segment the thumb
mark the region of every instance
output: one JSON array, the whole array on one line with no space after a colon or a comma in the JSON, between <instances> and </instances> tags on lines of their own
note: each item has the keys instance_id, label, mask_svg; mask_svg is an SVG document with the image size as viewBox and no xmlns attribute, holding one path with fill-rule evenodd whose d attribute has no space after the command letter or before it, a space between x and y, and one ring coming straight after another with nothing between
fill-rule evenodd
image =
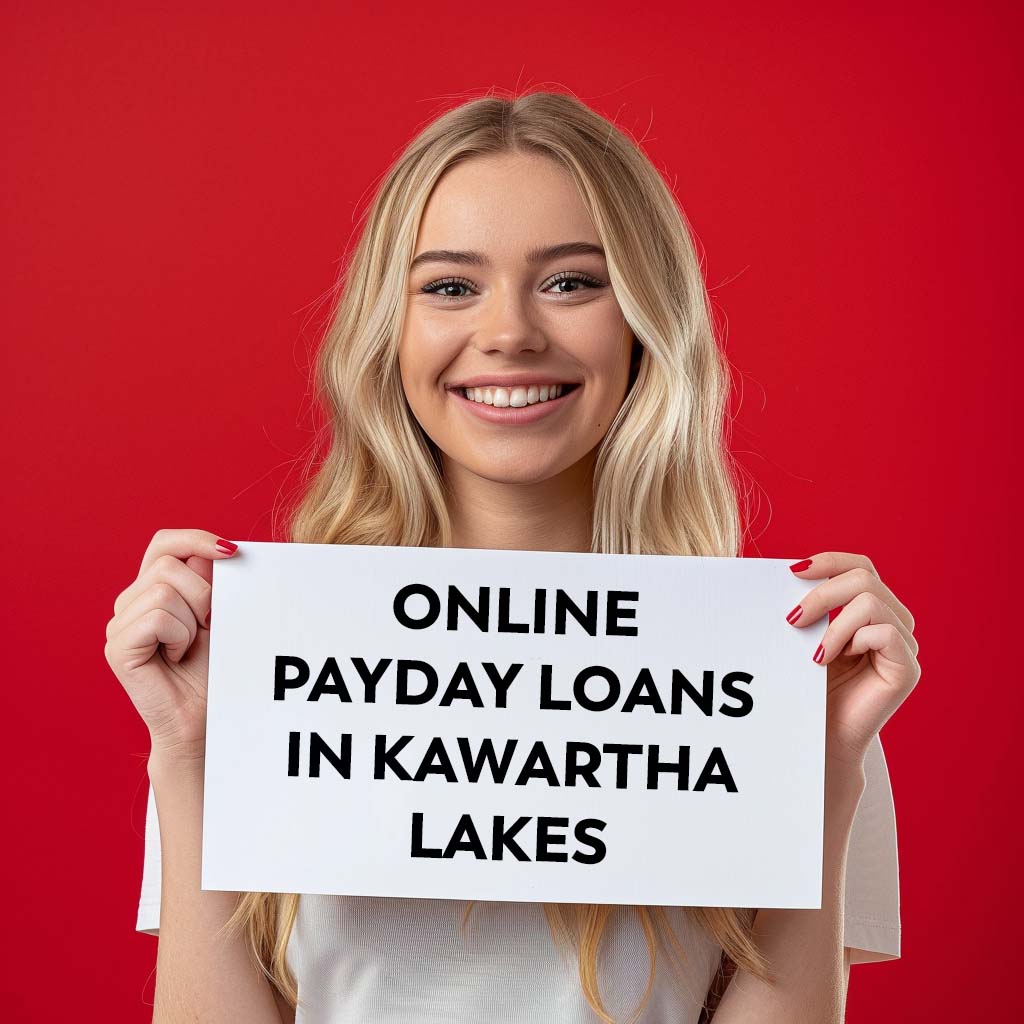
<instances>
[{"instance_id":1,"label":"thumb","mask_svg":"<svg viewBox=\"0 0 1024 1024\"><path fill-rule=\"evenodd\" d=\"M213 579L213 560L194 555L187 558L185 565L212 585Z\"/></svg>"}]
</instances>

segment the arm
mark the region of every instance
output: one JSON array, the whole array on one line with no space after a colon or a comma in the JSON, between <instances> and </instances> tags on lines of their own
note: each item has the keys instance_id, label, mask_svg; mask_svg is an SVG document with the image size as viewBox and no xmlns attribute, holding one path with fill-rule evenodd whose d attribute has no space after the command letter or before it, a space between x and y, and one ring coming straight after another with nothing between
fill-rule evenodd
<instances>
[{"instance_id":1,"label":"arm","mask_svg":"<svg viewBox=\"0 0 1024 1024\"><path fill-rule=\"evenodd\" d=\"M149 762L149 774L159 814L162 867L160 925L153 1024L174 1024L178 1022L215 1021L219 1024L283 1024L272 986L253 961L241 931L225 939L216 934L233 912L237 898L233 892L201 891L201 835L203 800L203 760L177 760L155 751Z\"/></svg>"},{"instance_id":2,"label":"arm","mask_svg":"<svg viewBox=\"0 0 1024 1024\"><path fill-rule=\"evenodd\" d=\"M231 557L239 546L205 530L158 530L144 553L137 578L115 598L113 618L107 623L105 657L150 731L151 745L148 770L159 821L162 870L156 989L153 1020L158 1024L193 1022L283 1024L271 985L250 955L243 931L227 937L219 932L238 904L234 892L201 891L201 855L211 600L214 561Z\"/></svg>"},{"instance_id":3,"label":"arm","mask_svg":"<svg viewBox=\"0 0 1024 1024\"><path fill-rule=\"evenodd\" d=\"M824 552L789 567L794 573L807 579L822 579L786 617L787 623L798 628L818 621L833 609L842 609L826 628L813 660L826 667L825 822L823 841L822 902L820 910L761 909L754 920L753 937L767 957L775 982L771 986L739 970L724 994L715 1024L738 1024L757 1021L761 1024L841 1024L844 1018L849 962L844 946L845 879L847 854L854 816L866 784L864 760L871 742L916 685L921 673L912 614L880 578L869 558L846 552Z\"/></svg>"},{"instance_id":4,"label":"arm","mask_svg":"<svg viewBox=\"0 0 1024 1024\"><path fill-rule=\"evenodd\" d=\"M745 971L736 971L714 1015L714 1024L784 1024L819 1024L843 1022L850 966L843 942L843 918L846 858L850 829L864 783L863 774L840 769L826 773L826 830L823 854L823 889L821 910L759 909L754 922L753 938L768 959L776 981L771 987Z\"/></svg>"}]
</instances>

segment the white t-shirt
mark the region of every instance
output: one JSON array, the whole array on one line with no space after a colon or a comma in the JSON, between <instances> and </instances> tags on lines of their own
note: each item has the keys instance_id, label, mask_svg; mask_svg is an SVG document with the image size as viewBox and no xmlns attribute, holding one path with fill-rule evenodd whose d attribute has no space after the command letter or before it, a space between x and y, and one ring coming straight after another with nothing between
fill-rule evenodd
<instances>
[{"instance_id":1,"label":"white t-shirt","mask_svg":"<svg viewBox=\"0 0 1024 1024\"><path fill-rule=\"evenodd\" d=\"M459 930L467 903L453 900L303 894L286 954L300 991L295 1024L477 1024L482 1021L516 1024L554 1019L564 1024L600 1024L582 994L575 958L561 956L540 903L479 902L474 905L464 933ZM887 765L877 736L866 757L866 785L853 825L847 862L844 941L855 964L900 957L899 885L895 817ZM685 953L687 968L680 986L659 963L654 987L640 1023L669 1022L696 1024L722 952L683 908L667 908ZM599 981L607 1009L616 1017L628 1015L641 999L648 977L647 947L635 914L626 908L613 910L599 953ZM160 848L156 806L150 789L147 805L144 866L136 930L158 935L160 902Z\"/></svg>"}]
</instances>

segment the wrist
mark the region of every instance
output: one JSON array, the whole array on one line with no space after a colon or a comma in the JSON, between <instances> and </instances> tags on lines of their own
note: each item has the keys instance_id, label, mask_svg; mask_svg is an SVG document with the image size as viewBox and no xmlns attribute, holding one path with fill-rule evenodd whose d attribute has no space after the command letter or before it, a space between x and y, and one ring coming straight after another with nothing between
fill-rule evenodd
<instances>
[{"instance_id":1,"label":"wrist","mask_svg":"<svg viewBox=\"0 0 1024 1024\"><path fill-rule=\"evenodd\" d=\"M152 744L147 766L150 781L155 785L164 784L169 780L203 780L205 771L205 747L188 744L167 744L154 740Z\"/></svg>"}]
</instances>

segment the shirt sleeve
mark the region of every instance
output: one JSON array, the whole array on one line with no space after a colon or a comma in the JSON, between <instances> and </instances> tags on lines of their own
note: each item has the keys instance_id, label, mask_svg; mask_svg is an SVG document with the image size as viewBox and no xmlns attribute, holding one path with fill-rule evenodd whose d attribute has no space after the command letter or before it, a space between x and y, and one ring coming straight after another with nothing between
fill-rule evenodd
<instances>
[{"instance_id":1,"label":"shirt sleeve","mask_svg":"<svg viewBox=\"0 0 1024 1024\"><path fill-rule=\"evenodd\" d=\"M144 833L144 858L140 897L137 916L136 931L158 936L161 893L161 856L159 826L154 796L150 785L148 791L146 817Z\"/></svg>"},{"instance_id":2,"label":"shirt sleeve","mask_svg":"<svg viewBox=\"0 0 1024 1024\"><path fill-rule=\"evenodd\" d=\"M850 963L876 962L895 959L901 956L901 929L897 837L894 805L887 765L880 739L876 735L865 756L866 785L854 818L849 844L846 871L844 945L850 949Z\"/></svg>"}]
</instances>

